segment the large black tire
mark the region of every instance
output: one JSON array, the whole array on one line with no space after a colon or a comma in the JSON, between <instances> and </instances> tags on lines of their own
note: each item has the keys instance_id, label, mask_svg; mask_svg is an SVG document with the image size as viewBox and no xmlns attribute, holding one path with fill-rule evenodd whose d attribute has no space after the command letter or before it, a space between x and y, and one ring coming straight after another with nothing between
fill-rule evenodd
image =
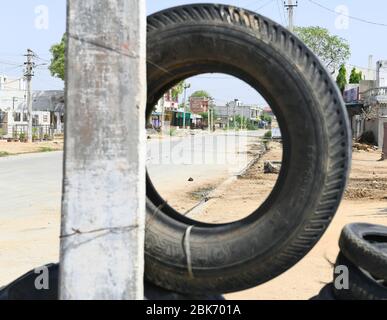
<instances>
[{"instance_id":1,"label":"large black tire","mask_svg":"<svg viewBox=\"0 0 387 320\"><path fill-rule=\"evenodd\" d=\"M317 296L311 298L310 300L323 300L321 301L328 300L337 300L334 294L333 284L331 282L323 287Z\"/></svg>"},{"instance_id":2,"label":"large black tire","mask_svg":"<svg viewBox=\"0 0 387 320\"><path fill-rule=\"evenodd\" d=\"M347 225L343 230L339 242L340 249L344 255L356 265L366 270L372 274L381 278L387 280L387 227L376 225L361 223Z\"/></svg>"},{"instance_id":3,"label":"large black tire","mask_svg":"<svg viewBox=\"0 0 387 320\"><path fill-rule=\"evenodd\" d=\"M7 286L0 288L0 301L11 300L59 300L59 264L46 265L49 273L49 290L37 290L35 287L35 281L38 276L33 269ZM197 296L193 295L185 295L163 289L145 281L144 284L144 300L219 300L217 301L226 300L221 295L207 295L206 294Z\"/></svg>"},{"instance_id":4,"label":"large black tire","mask_svg":"<svg viewBox=\"0 0 387 320\"><path fill-rule=\"evenodd\" d=\"M347 266L349 273L349 290L339 290L333 285L334 295L340 300L387 300L387 283L376 279L370 274L366 271L359 268L355 265L346 257L341 253L340 253L336 262L335 267L340 266Z\"/></svg>"},{"instance_id":5,"label":"large black tire","mask_svg":"<svg viewBox=\"0 0 387 320\"><path fill-rule=\"evenodd\" d=\"M0 289L0 301L5 300L58 300L59 294L58 296L59 285L58 287L59 268L59 264L50 264L45 266L48 270L49 278L49 290L37 290L35 286L35 281L39 275L32 270L17 279L10 284Z\"/></svg>"},{"instance_id":6,"label":"large black tire","mask_svg":"<svg viewBox=\"0 0 387 320\"><path fill-rule=\"evenodd\" d=\"M204 224L184 217L164 202L147 177L147 203L148 219L146 237L146 278L159 286L180 292L201 293L223 293L241 290L261 284L283 273L304 257L320 238L333 218L341 199L347 180L351 155L349 122L340 92L329 74L313 53L295 36L280 25L256 13L225 5L204 4L181 6L157 13L148 18L148 98L147 113L148 117L165 91L185 78L204 73L217 72L233 75L248 83L262 94L276 113L282 131L284 152L282 169L277 183L268 199L250 216L238 222L220 225Z\"/></svg>"}]
</instances>

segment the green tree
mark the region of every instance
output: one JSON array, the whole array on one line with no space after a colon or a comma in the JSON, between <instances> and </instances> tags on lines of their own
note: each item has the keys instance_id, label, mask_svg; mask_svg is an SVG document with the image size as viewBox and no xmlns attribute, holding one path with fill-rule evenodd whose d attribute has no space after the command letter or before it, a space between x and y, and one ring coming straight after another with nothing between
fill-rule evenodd
<instances>
[{"instance_id":1,"label":"green tree","mask_svg":"<svg viewBox=\"0 0 387 320\"><path fill-rule=\"evenodd\" d=\"M359 84L363 77L362 73L360 70L359 72L355 69L357 68L353 68L350 75L349 83L352 84Z\"/></svg>"},{"instance_id":2,"label":"green tree","mask_svg":"<svg viewBox=\"0 0 387 320\"><path fill-rule=\"evenodd\" d=\"M262 114L261 116L261 120L266 122L270 124L272 123L272 117L270 115L266 114Z\"/></svg>"},{"instance_id":3,"label":"green tree","mask_svg":"<svg viewBox=\"0 0 387 320\"><path fill-rule=\"evenodd\" d=\"M310 27L297 27L295 30L296 33L300 38L320 59L325 65L329 71L333 74L337 71L338 68L348 60L351 54L350 46L346 40L335 35L331 35L327 29L316 26L312 26Z\"/></svg>"},{"instance_id":4,"label":"green tree","mask_svg":"<svg viewBox=\"0 0 387 320\"><path fill-rule=\"evenodd\" d=\"M184 92L184 88L186 84L185 81L182 81L177 84L177 85L172 88L172 96L175 100L176 99Z\"/></svg>"},{"instance_id":5,"label":"green tree","mask_svg":"<svg viewBox=\"0 0 387 320\"><path fill-rule=\"evenodd\" d=\"M64 35L60 43L56 44L51 47L50 51L52 55L51 63L49 67L50 73L51 71L52 76L57 77L63 80L65 79L65 53L66 35Z\"/></svg>"},{"instance_id":6,"label":"green tree","mask_svg":"<svg viewBox=\"0 0 387 320\"><path fill-rule=\"evenodd\" d=\"M203 98L201 97L212 99L210 94L207 91L201 90L197 91L196 91L190 96L193 97L198 97Z\"/></svg>"},{"instance_id":7,"label":"green tree","mask_svg":"<svg viewBox=\"0 0 387 320\"><path fill-rule=\"evenodd\" d=\"M344 64L342 64L339 70L338 77L337 75L336 82L341 91L343 92L347 83L347 73L346 68Z\"/></svg>"}]
</instances>

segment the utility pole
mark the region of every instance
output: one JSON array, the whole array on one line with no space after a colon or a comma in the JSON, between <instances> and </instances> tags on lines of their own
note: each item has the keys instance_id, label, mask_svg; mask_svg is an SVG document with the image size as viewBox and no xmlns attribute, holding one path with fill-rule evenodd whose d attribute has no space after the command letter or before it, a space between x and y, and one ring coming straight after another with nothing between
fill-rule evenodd
<instances>
[{"instance_id":1,"label":"utility pole","mask_svg":"<svg viewBox=\"0 0 387 320\"><path fill-rule=\"evenodd\" d=\"M229 103L227 103L226 107L227 105L227 131L229 131L230 127L229 111Z\"/></svg>"},{"instance_id":2,"label":"utility pole","mask_svg":"<svg viewBox=\"0 0 387 320\"><path fill-rule=\"evenodd\" d=\"M212 124L211 128L212 132L215 132L215 125L216 127L215 120L216 120L215 117L215 109L213 105L212 110Z\"/></svg>"},{"instance_id":3,"label":"utility pole","mask_svg":"<svg viewBox=\"0 0 387 320\"><path fill-rule=\"evenodd\" d=\"M288 2L286 3L285 1L284 4L285 7L288 11L288 15L289 25L288 27L289 31L293 32L294 30L294 8L298 7L298 0L296 0L296 3L294 4L293 0L287 0Z\"/></svg>"},{"instance_id":4,"label":"utility pole","mask_svg":"<svg viewBox=\"0 0 387 320\"><path fill-rule=\"evenodd\" d=\"M165 93L161 99L162 114L161 115L161 134L163 137L164 133L165 117Z\"/></svg>"},{"instance_id":5,"label":"utility pole","mask_svg":"<svg viewBox=\"0 0 387 320\"><path fill-rule=\"evenodd\" d=\"M211 133L211 107L209 107L208 110L208 132Z\"/></svg>"},{"instance_id":6,"label":"utility pole","mask_svg":"<svg viewBox=\"0 0 387 320\"><path fill-rule=\"evenodd\" d=\"M233 117L234 127L234 131L236 131L236 103L234 102Z\"/></svg>"},{"instance_id":7,"label":"utility pole","mask_svg":"<svg viewBox=\"0 0 387 320\"><path fill-rule=\"evenodd\" d=\"M27 107L28 129L28 143L32 143L33 137L32 129L33 125L32 116L32 77L34 76L34 72L35 64L33 60L35 56L34 52L30 49L28 49L27 52L26 56L27 60L24 64L25 64L25 73L24 75L26 80L27 86Z\"/></svg>"},{"instance_id":8,"label":"utility pole","mask_svg":"<svg viewBox=\"0 0 387 320\"><path fill-rule=\"evenodd\" d=\"M17 97L13 97L12 99L13 103L13 112L15 109L15 102L19 99ZM23 115L22 116L23 118Z\"/></svg>"},{"instance_id":9,"label":"utility pole","mask_svg":"<svg viewBox=\"0 0 387 320\"><path fill-rule=\"evenodd\" d=\"M240 106L241 110L240 109L241 113L241 130L245 129L244 128L244 109L243 105Z\"/></svg>"},{"instance_id":10,"label":"utility pole","mask_svg":"<svg viewBox=\"0 0 387 320\"><path fill-rule=\"evenodd\" d=\"M146 144L145 134L146 82L146 17L145 0L68 0L67 21L66 95L66 140L64 158L64 166L60 255L60 299L65 300L143 300L144 271Z\"/></svg>"},{"instance_id":11,"label":"utility pole","mask_svg":"<svg viewBox=\"0 0 387 320\"><path fill-rule=\"evenodd\" d=\"M186 129L186 115L187 111L186 106L186 93L187 89L188 89L192 86L189 84L185 84L184 82L184 110L183 125L183 129Z\"/></svg>"}]
</instances>

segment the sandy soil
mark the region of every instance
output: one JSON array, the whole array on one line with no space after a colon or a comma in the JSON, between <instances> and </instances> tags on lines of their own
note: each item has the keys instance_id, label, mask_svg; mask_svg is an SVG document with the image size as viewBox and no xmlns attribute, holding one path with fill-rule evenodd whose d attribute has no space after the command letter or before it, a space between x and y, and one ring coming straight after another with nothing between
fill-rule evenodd
<instances>
[{"instance_id":1,"label":"sandy soil","mask_svg":"<svg viewBox=\"0 0 387 320\"><path fill-rule=\"evenodd\" d=\"M0 140L0 156L4 156L21 154L30 153L42 152L57 151L63 150L63 139L56 139L53 141L49 141L29 143L13 142L8 142L5 140Z\"/></svg>"},{"instance_id":2,"label":"sandy soil","mask_svg":"<svg viewBox=\"0 0 387 320\"><path fill-rule=\"evenodd\" d=\"M387 201L376 201L366 200L356 201L344 200L335 218L331 224L328 230L320 241L312 251L301 261L291 269L279 277L267 283L255 288L245 291L228 295L226 299L255 300L305 300L309 299L317 294L325 284L331 282L333 278L333 272L330 262L334 262L339 251L338 244L338 240L342 229L346 224L356 222L363 222L387 225Z\"/></svg>"},{"instance_id":3,"label":"sandy soil","mask_svg":"<svg viewBox=\"0 0 387 320\"><path fill-rule=\"evenodd\" d=\"M230 179L218 187L216 191L211 193L208 201L196 211L197 213L191 214L190 217L199 221L210 223L226 223L240 220L248 216L254 211L267 199L277 180L278 174L264 174L264 162L268 160L271 161L281 161L282 157L282 145L279 143L271 143L269 146L269 151L263 156L241 176L235 177ZM257 156L257 149L250 150Z\"/></svg>"},{"instance_id":4,"label":"sandy soil","mask_svg":"<svg viewBox=\"0 0 387 320\"><path fill-rule=\"evenodd\" d=\"M267 299L271 300L282 299L308 299L317 294L324 284L332 281L332 268L330 262L334 262L339 251L338 241L341 230L346 224L356 222L365 222L387 225L387 161L380 161L382 153L369 149L369 151L360 151L354 150L352 167L349 184L343 201L335 218L327 232L318 244L300 263L283 275L259 287L246 291L228 295L227 299ZM192 195L202 195L210 199L189 217L197 220L212 223L222 223L236 221L252 213L268 196L277 180L278 174L264 174L264 160L281 160L282 154L282 146L278 143L271 143L269 152L265 155L241 177L224 182L213 192L214 185L208 185L196 191L177 195L180 202L184 196L192 202ZM201 197L196 197L197 202Z\"/></svg>"},{"instance_id":5,"label":"sandy soil","mask_svg":"<svg viewBox=\"0 0 387 320\"><path fill-rule=\"evenodd\" d=\"M350 181L345 194L345 199L358 199L381 200L387 200L387 161L380 161L381 157L381 153L373 150L368 151L356 150L355 148L353 155L353 160Z\"/></svg>"},{"instance_id":6,"label":"sandy soil","mask_svg":"<svg viewBox=\"0 0 387 320\"><path fill-rule=\"evenodd\" d=\"M338 252L338 239L343 225L354 222L367 222L387 225L387 189L385 184L387 176L387 161L378 161L381 156L380 151L366 151L354 152L351 178L346 195L335 218L327 232L319 243L305 258L289 271L277 278L265 284L253 289L228 295L227 299L294 299L308 299L317 293L327 283L332 280L332 269L329 261L334 261ZM0 286L12 281L30 269L43 264L58 261L59 245L59 231L60 217L59 212L47 212L43 210L41 214L29 217L0 219L0 225L1 229L0 238L1 249L0 254L0 270L7 270L0 273ZM177 196L177 200L189 201L183 207L188 207L198 202L206 192L221 184L223 188L218 194L219 198L212 199L206 203L202 215L196 215L195 218L215 222L232 221L247 215L254 209L266 198L277 179L277 174L263 174L263 160L281 160L281 145L272 144L272 149L241 178L232 180L227 183L220 181L200 181L202 190L196 184L184 192L174 192ZM228 210L227 217L216 216L220 208ZM173 185L165 186L173 194L172 190Z\"/></svg>"},{"instance_id":7,"label":"sandy soil","mask_svg":"<svg viewBox=\"0 0 387 320\"><path fill-rule=\"evenodd\" d=\"M387 225L387 161L379 161L382 153L371 150L367 151L354 151L352 167L349 183L345 197L336 216L325 235L317 245L305 258L289 271L277 278L265 284L250 290L228 295L227 299L249 299L254 300L259 299L278 300L282 299L291 300L308 299L317 294L324 284L331 282L333 278L332 268L330 263L335 261L339 251L338 240L342 229L347 223L363 222ZM269 153L266 157L272 157Z\"/></svg>"},{"instance_id":8,"label":"sandy soil","mask_svg":"<svg viewBox=\"0 0 387 320\"><path fill-rule=\"evenodd\" d=\"M54 263L59 261L59 245L60 223L60 215L58 211L57 215L50 210L43 210L43 206L41 213L37 215L0 219L0 243L1 247L0 254L0 287L7 284L16 279L31 269L50 263Z\"/></svg>"}]
</instances>

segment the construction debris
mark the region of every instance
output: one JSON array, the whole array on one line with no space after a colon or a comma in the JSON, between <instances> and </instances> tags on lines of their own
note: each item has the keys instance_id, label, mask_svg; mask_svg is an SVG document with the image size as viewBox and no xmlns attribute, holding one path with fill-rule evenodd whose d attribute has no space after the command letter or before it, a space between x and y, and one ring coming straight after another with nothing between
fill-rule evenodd
<instances>
[{"instance_id":1,"label":"construction debris","mask_svg":"<svg viewBox=\"0 0 387 320\"><path fill-rule=\"evenodd\" d=\"M264 173L269 174L279 174L281 169L282 162L276 161L265 161L264 166Z\"/></svg>"},{"instance_id":2,"label":"construction debris","mask_svg":"<svg viewBox=\"0 0 387 320\"><path fill-rule=\"evenodd\" d=\"M358 151L364 151L368 152L375 151L378 149L376 146L368 144L362 143L354 143L353 146L353 150Z\"/></svg>"}]
</instances>

